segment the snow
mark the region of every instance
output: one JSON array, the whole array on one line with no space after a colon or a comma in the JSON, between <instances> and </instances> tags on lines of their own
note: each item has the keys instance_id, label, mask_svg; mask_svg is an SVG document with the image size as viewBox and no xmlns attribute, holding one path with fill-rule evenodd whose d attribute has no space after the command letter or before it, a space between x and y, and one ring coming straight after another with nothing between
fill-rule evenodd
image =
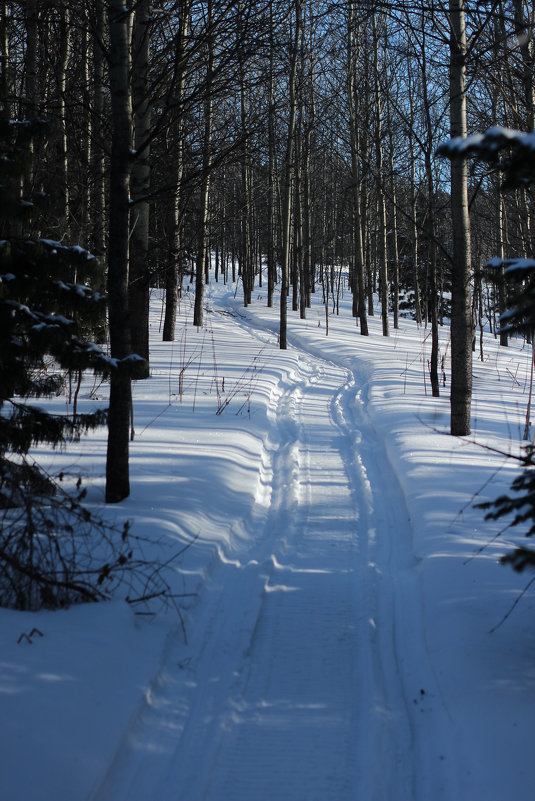
<instances>
[{"instance_id":1,"label":"snow","mask_svg":"<svg viewBox=\"0 0 535 801\"><path fill-rule=\"evenodd\" d=\"M370 337L359 336L346 291L338 316L330 315L328 337L319 288L306 321L289 311L288 350L277 349L278 305L266 309L264 289L256 289L254 303L244 310L234 286L213 283L207 290L204 329L192 328L192 291L183 296L175 343L160 342L161 297L154 291L151 308L151 378L134 385L136 437L131 447L131 496L119 506L103 505L106 431L97 431L63 453L40 449L40 458L52 473L83 474L90 504L114 521L133 520L133 532L153 539L166 553L187 545L173 574L176 593L181 593L186 635L173 612L140 617L121 600L58 612L26 613L0 610L0 752L2 756L2 799L9 801L265 801L476 801L531 800L535 776L530 743L535 710L534 588L510 609L530 578L498 565L499 556L523 536L514 530L494 539L502 524L486 523L474 504L505 492L519 468L507 455L521 452L530 378L530 351L519 339L502 349L490 334L484 338L484 361L474 360L473 435L462 439L449 437L449 330L440 330L446 377L442 398L432 399L426 370L430 352L430 331L404 318L388 339L381 336L380 317L369 318ZM79 412L102 405L105 389L86 386Z\"/></svg>"},{"instance_id":2,"label":"snow","mask_svg":"<svg viewBox=\"0 0 535 801\"><path fill-rule=\"evenodd\" d=\"M478 155L483 154L484 158L492 155L496 155L509 144L518 146L523 152L528 153L535 150L535 130L527 133L500 126L492 126L486 130L484 134L476 133L464 137L460 136L454 137L440 144L437 150L437 154L451 157L469 155Z\"/></svg>"},{"instance_id":3,"label":"snow","mask_svg":"<svg viewBox=\"0 0 535 801\"><path fill-rule=\"evenodd\" d=\"M497 257L494 257L487 262L485 266L492 269L504 267L505 274L510 276L516 273L520 273L524 272L529 273L535 269L535 260L528 258L519 258L505 259Z\"/></svg>"},{"instance_id":4,"label":"snow","mask_svg":"<svg viewBox=\"0 0 535 801\"><path fill-rule=\"evenodd\" d=\"M80 246L76 245L69 245L67 246L55 240L45 238L37 239L37 242L43 244L52 249L52 253L56 254L58 250L68 251L84 257L88 261L97 259L96 257L88 251Z\"/></svg>"},{"instance_id":5,"label":"snow","mask_svg":"<svg viewBox=\"0 0 535 801\"><path fill-rule=\"evenodd\" d=\"M93 260L97 258L95 256L85 249L76 245L72 246L72 244L69 249L73 252L78 254L78 255L83 256L88 260Z\"/></svg>"},{"instance_id":6,"label":"snow","mask_svg":"<svg viewBox=\"0 0 535 801\"><path fill-rule=\"evenodd\" d=\"M40 238L42 239L36 240L40 243L44 244L55 250L61 249L62 250L70 249L58 241L50 239L44 238Z\"/></svg>"}]
</instances>

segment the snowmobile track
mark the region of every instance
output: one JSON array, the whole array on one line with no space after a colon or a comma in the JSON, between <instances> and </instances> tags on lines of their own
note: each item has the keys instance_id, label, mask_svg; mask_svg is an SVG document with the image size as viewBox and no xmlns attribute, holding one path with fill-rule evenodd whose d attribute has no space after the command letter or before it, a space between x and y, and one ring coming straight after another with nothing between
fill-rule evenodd
<instances>
[{"instance_id":1,"label":"snowmobile track","mask_svg":"<svg viewBox=\"0 0 535 801\"><path fill-rule=\"evenodd\" d=\"M248 543L230 559L223 556L203 589L188 646L173 640L151 692L136 715L111 766L91 801L236 801L350 801L417 801L455 798L450 778L434 764L432 778L422 774L418 766L440 758L431 753L446 735L445 718L427 661L421 621L404 618L403 599L419 591L410 546L410 525L404 499L384 451L366 417L365 400L359 396L356 377L350 370L302 350L271 393L256 495L248 519L236 523L250 532ZM435 701L427 717L434 734L427 743L419 729L419 710L413 708L422 691ZM240 319L241 330L265 340L265 336Z\"/></svg>"}]
</instances>

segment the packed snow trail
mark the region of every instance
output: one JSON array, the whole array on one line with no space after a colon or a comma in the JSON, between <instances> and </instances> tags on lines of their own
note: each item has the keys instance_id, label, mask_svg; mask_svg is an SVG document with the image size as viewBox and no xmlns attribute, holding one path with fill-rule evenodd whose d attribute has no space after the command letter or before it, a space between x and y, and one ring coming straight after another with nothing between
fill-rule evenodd
<instances>
[{"instance_id":1,"label":"packed snow trail","mask_svg":"<svg viewBox=\"0 0 535 801\"><path fill-rule=\"evenodd\" d=\"M147 700L132 723L123 743L93 801L386 801L455 798L440 762L440 727L445 717L440 710L426 745L415 733L415 709L423 693L434 695L417 617L418 601L411 578L410 528L400 491L373 443L365 443L371 433L357 402L354 376L346 369L301 351L293 372L282 373L272 393L268 410L271 426L266 435L255 501L248 520L236 522L250 531L249 544L230 559L221 554L221 562L203 590L188 646L170 641L169 652ZM403 619L395 605L405 600L412 619ZM367 471L371 468L381 494L377 496Z\"/></svg>"},{"instance_id":2,"label":"packed snow trail","mask_svg":"<svg viewBox=\"0 0 535 801\"><path fill-rule=\"evenodd\" d=\"M239 643L233 644L232 674L222 706L214 716L210 697L205 697L202 712L180 751L177 774L184 787L177 799L307 799L349 799L360 781L357 775L359 722L367 717L367 710L358 708L357 698L366 703L363 685L369 685L369 677L358 665L359 638L356 623L359 614L355 570L359 557L359 512L340 450L344 439L334 421L326 413L339 386L340 372L320 370L303 357L293 384L284 388L276 406L276 423L283 437L272 455L272 494L264 541L268 548L261 563L253 567L255 579L242 603L255 605L255 614ZM222 617L216 650L228 648L226 622ZM211 675L209 680L219 683L220 677Z\"/></svg>"}]
</instances>

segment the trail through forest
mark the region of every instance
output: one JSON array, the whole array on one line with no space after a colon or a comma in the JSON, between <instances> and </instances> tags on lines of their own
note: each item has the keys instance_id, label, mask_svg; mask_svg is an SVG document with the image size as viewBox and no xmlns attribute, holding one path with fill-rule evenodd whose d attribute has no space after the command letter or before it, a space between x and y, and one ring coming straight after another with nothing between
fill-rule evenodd
<instances>
[{"instance_id":1,"label":"trail through forest","mask_svg":"<svg viewBox=\"0 0 535 801\"><path fill-rule=\"evenodd\" d=\"M343 801L356 798L405 801L454 797L447 718L434 682L424 642L421 603L411 547L411 528L405 502L381 443L366 416L366 397L352 371L300 350L295 369L277 382L271 392L256 491L248 519L235 523L248 531L241 550L221 559L202 589L187 645L171 643L155 683L131 725L93 801L224 801L266 801L273 798L290 801ZM242 316L238 318L242 337L261 337Z\"/></svg>"},{"instance_id":2,"label":"trail through forest","mask_svg":"<svg viewBox=\"0 0 535 801\"><path fill-rule=\"evenodd\" d=\"M104 505L105 428L62 451L41 447L37 454L49 472L73 486L81 474L90 507L116 521L130 520L139 551L148 562L163 564L183 617L152 604L135 611L122 598L50 612L0 611L0 741L2 788L7 801L386 801L530 801L533 795L532 733L535 708L532 625L534 598L525 577L497 564L504 551L524 541L524 531L499 533L474 504L506 493L518 466L504 454L520 449L531 376L531 353L518 338L503 349L492 336L484 335L485 361L474 361L474 438L450 437L447 389L438 400L430 395L426 373L429 331L406 318L390 337L382 337L380 316L370 317L370 337L361 337L351 312L351 295L342 292L339 316L330 309L328 337L320 291L305 319L289 316L289 349L278 348L278 308L267 308L261 292L245 310L235 286L213 282L206 289L204 327L192 327L192 292L184 293L174 342L161 342L161 293L154 291L151 306L151 377L134 385L134 437L130 452L132 493L120 506ZM92 410L105 399L106 387L89 383L80 390L79 410ZM448 328L441 328L441 353L449 352ZM47 400L50 410L64 408L64 397Z\"/></svg>"}]
</instances>

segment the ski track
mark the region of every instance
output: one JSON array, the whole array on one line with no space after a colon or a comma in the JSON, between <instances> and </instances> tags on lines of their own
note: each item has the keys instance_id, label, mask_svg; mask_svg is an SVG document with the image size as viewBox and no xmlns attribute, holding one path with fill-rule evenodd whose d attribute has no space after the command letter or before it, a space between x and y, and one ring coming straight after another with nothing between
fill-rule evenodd
<instances>
[{"instance_id":1,"label":"ski track","mask_svg":"<svg viewBox=\"0 0 535 801\"><path fill-rule=\"evenodd\" d=\"M454 772L445 755L452 754L447 713L442 704L425 648L417 574L411 549L410 523L401 489L366 413L366 400L352 371L307 352L300 346L297 371L286 374L272 392L268 413L270 425L264 444L255 500L248 519L234 524L250 533L249 545L232 560L219 553L220 562L204 585L188 646L170 637L162 667L99 787L90 796L91 801L309 801L419 801L457 798ZM260 339L266 336L240 315L238 325Z\"/></svg>"}]
</instances>

